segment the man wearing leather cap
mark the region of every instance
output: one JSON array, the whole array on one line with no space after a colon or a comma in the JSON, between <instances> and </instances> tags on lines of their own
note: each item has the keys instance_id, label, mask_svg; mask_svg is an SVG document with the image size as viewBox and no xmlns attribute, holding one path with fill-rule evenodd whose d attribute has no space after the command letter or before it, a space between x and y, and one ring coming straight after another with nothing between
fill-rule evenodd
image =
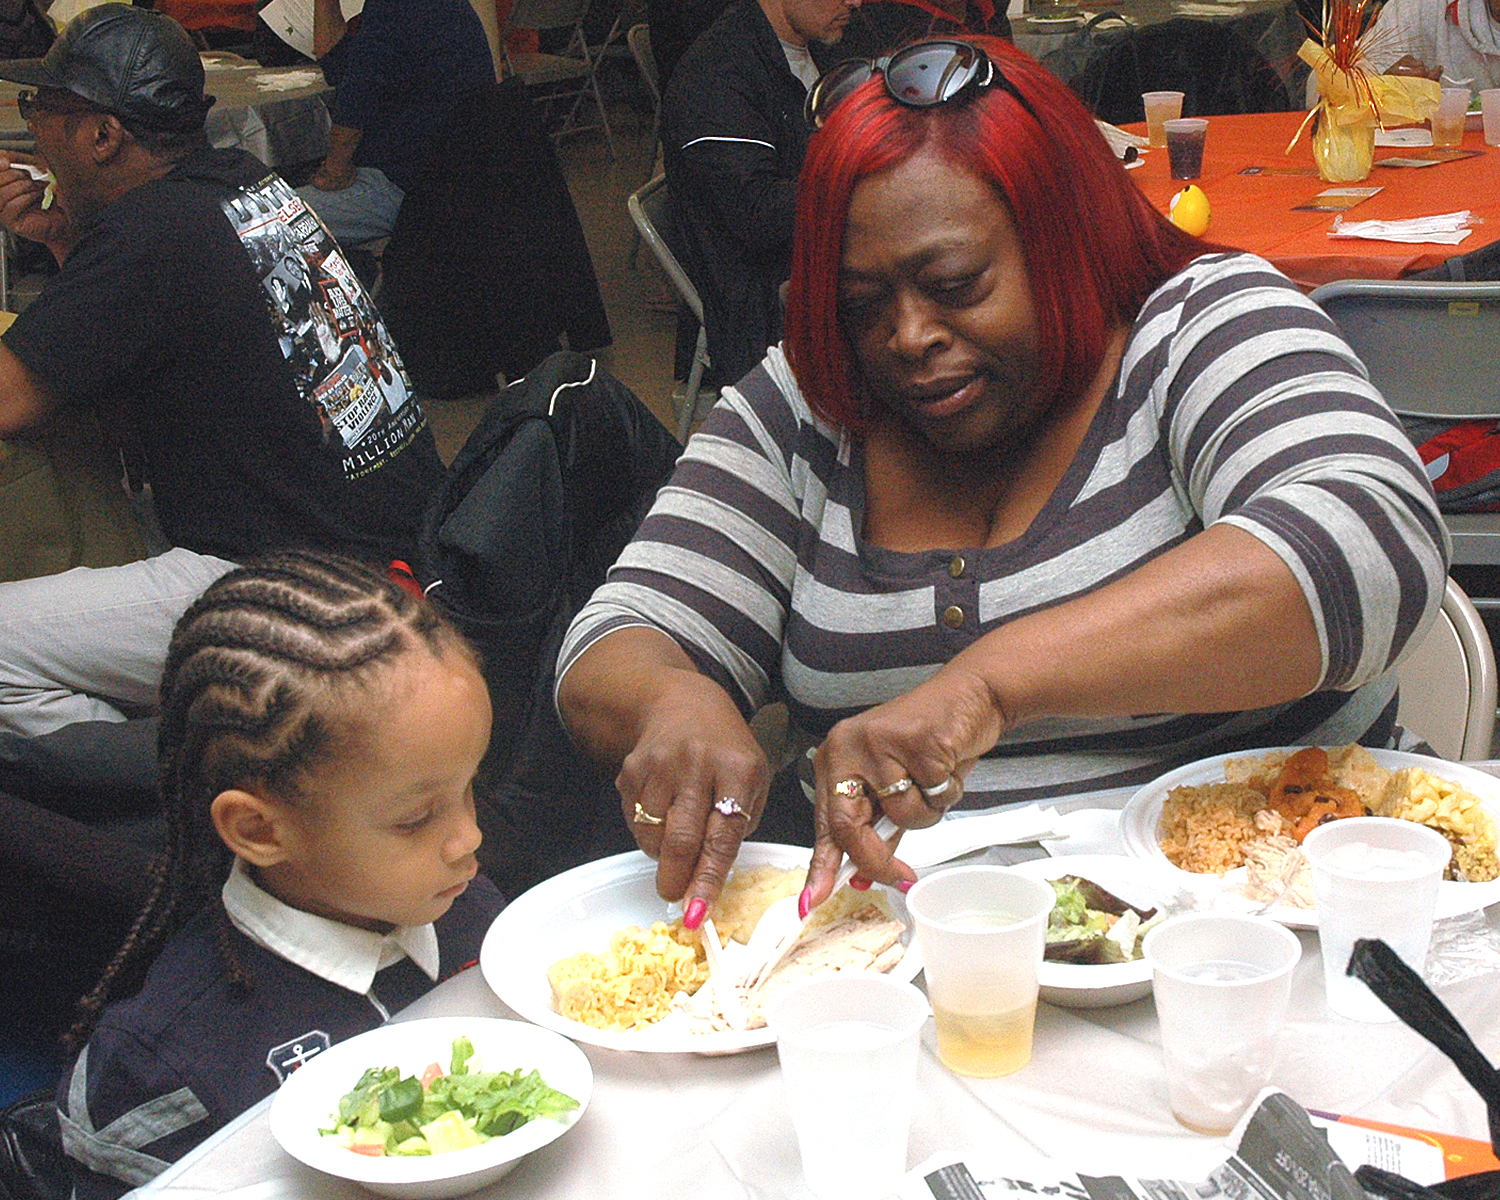
<instances>
[{"instance_id":1,"label":"man wearing leather cap","mask_svg":"<svg viewBox=\"0 0 1500 1200\"><path fill-rule=\"evenodd\" d=\"M36 736L79 721L118 721L152 710L165 648L175 620L208 583L238 562L274 548L310 544L381 562L408 554L426 496L443 471L432 436L380 317L331 237L286 183L245 151L211 149L205 139L204 67L182 27L160 13L107 3L78 15L42 60L0 62L0 77L34 87L19 99L41 162L55 177L56 204L44 204L44 185L0 154L0 224L51 249L61 269L0 339L0 438L35 425L67 405L92 405L108 412L139 447L162 531L173 549L136 563L0 585L0 731Z\"/></svg>"}]
</instances>

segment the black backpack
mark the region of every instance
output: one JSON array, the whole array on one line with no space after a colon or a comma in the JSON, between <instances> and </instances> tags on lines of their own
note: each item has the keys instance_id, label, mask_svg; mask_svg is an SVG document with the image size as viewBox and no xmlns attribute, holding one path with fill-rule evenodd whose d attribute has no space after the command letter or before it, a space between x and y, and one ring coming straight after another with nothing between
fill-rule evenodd
<instances>
[{"instance_id":1,"label":"black backpack","mask_svg":"<svg viewBox=\"0 0 1500 1200\"><path fill-rule=\"evenodd\" d=\"M554 711L553 688L557 653L567 626L629 540L674 465L680 445L628 389L586 355L557 351L499 395L458 454L425 513L413 573L427 593L479 650L494 709L492 740L475 787L484 839L479 860L501 890L512 896L551 874L603 854L634 848L612 783L566 736Z\"/></svg>"}]
</instances>

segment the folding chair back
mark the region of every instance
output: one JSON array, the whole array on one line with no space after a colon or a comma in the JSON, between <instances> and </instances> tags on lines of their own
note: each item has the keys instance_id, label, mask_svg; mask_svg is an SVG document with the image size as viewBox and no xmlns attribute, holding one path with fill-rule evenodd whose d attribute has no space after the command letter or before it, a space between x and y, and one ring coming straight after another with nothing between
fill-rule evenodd
<instances>
[{"instance_id":1,"label":"folding chair back","mask_svg":"<svg viewBox=\"0 0 1500 1200\"><path fill-rule=\"evenodd\" d=\"M549 115L561 111L563 116L553 123L555 137L597 128L603 132L612 158L618 157L597 78L598 58L590 49L583 27L589 0L515 0L501 38L503 63L501 76L518 76L532 96ZM510 30L559 31L566 34L567 40L561 53L515 51L506 44ZM584 123L578 118L586 102L591 100L597 114L598 122Z\"/></svg>"}]
</instances>

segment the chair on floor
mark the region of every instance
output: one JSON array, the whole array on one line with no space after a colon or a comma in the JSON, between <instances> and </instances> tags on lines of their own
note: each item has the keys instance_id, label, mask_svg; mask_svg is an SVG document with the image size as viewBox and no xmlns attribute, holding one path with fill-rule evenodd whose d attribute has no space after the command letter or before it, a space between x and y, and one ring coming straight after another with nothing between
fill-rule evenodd
<instances>
[{"instance_id":1,"label":"chair on floor","mask_svg":"<svg viewBox=\"0 0 1500 1200\"><path fill-rule=\"evenodd\" d=\"M562 108L564 115L553 131L557 137L592 129L602 129L612 160L618 157L597 79L598 60L588 44L583 27L589 0L515 0L501 36L502 58L501 77L516 76L549 114ZM551 31L567 39L562 53L512 51L507 41L512 30L532 30L544 36ZM578 114L591 99L598 116L597 123L580 123Z\"/></svg>"},{"instance_id":2,"label":"chair on floor","mask_svg":"<svg viewBox=\"0 0 1500 1200\"><path fill-rule=\"evenodd\" d=\"M1460 586L1449 579L1438 619L1421 643L1398 667L1400 694L1397 722L1424 739L1444 758L1459 760L1489 759L1496 721L1497 671L1494 652L1479 613Z\"/></svg>"},{"instance_id":3,"label":"chair on floor","mask_svg":"<svg viewBox=\"0 0 1500 1200\"><path fill-rule=\"evenodd\" d=\"M627 34L627 44L643 80L646 84L652 101L652 119L650 143L654 171L660 137L661 98L659 73L653 53L649 26L644 22L632 25Z\"/></svg>"},{"instance_id":4,"label":"chair on floor","mask_svg":"<svg viewBox=\"0 0 1500 1200\"><path fill-rule=\"evenodd\" d=\"M673 399L678 421L676 433L679 441L685 443L695 415L704 371L710 364L702 302L696 289L681 266L665 235L672 230L672 222L665 176L659 173L629 197L627 205L631 218L643 241L649 246L698 323L698 330L691 369L679 404L675 393Z\"/></svg>"},{"instance_id":5,"label":"chair on floor","mask_svg":"<svg viewBox=\"0 0 1500 1200\"><path fill-rule=\"evenodd\" d=\"M1311 293L1365 364L1373 381L1419 443L1447 423L1500 419L1500 374L1494 370L1496 347L1500 345L1500 282L1452 282L1432 280L1389 281L1352 279L1325 284ZM1453 539L1453 564L1465 567L1500 567L1500 513L1444 513ZM1500 598L1475 598L1480 609L1500 609Z\"/></svg>"}]
</instances>

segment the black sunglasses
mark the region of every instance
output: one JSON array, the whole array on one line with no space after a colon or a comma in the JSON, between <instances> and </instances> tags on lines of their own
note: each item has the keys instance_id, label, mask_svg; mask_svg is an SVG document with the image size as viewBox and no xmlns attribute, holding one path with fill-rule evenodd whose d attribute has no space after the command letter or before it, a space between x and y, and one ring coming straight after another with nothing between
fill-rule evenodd
<instances>
[{"instance_id":1,"label":"black sunglasses","mask_svg":"<svg viewBox=\"0 0 1500 1200\"><path fill-rule=\"evenodd\" d=\"M29 122L44 113L75 114L106 112L103 108L70 92L53 89L44 92L32 89L22 89L17 93L17 108L22 120Z\"/></svg>"},{"instance_id":2,"label":"black sunglasses","mask_svg":"<svg viewBox=\"0 0 1500 1200\"><path fill-rule=\"evenodd\" d=\"M982 49L964 41L941 39L916 42L878 60L850 59L836 65L818 79L808 93L804 109L805 119L819 130L836 107L874 74L881 74L890 97L904 105L917 108L934 107L990 86L998 86L1013 96L1034 118L1036 114L1028 102Z\"/></svg>"}]
</instances>

